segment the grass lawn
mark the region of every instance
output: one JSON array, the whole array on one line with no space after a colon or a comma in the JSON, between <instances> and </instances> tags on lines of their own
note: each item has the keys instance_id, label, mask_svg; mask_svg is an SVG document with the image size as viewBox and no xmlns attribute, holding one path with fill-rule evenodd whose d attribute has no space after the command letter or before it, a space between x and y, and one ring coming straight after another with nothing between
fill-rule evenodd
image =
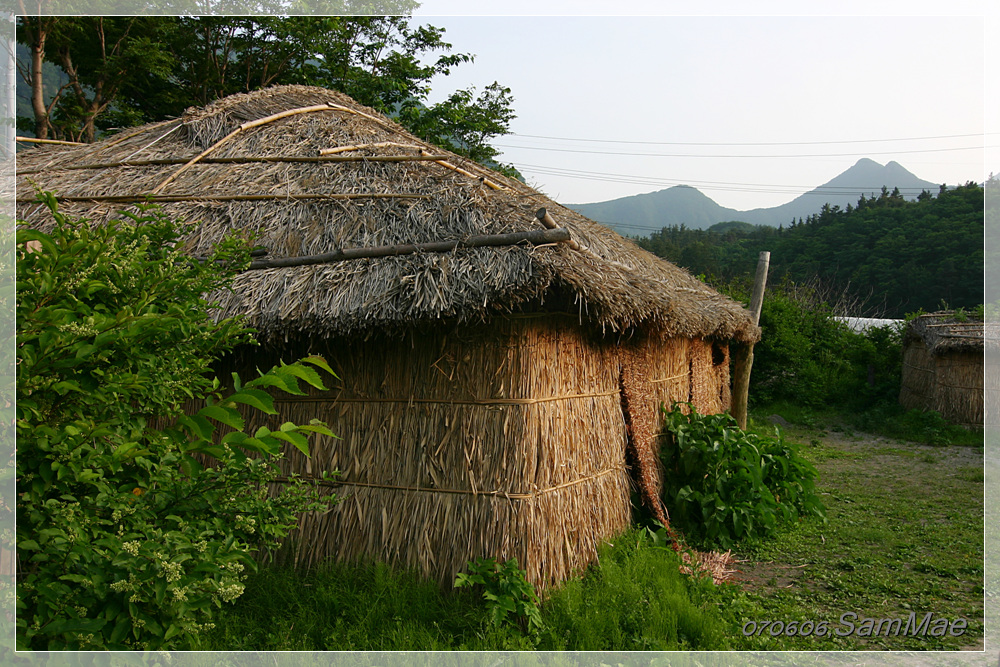
<instances>
[{"instance_id":1,"label":"grass lawn","mask_svg":"<svg viewBox=\"0 0 1000 667\"><path fill-rule=\"evenodd\" d=\"M830 428L786 426L786 435L818 470L817 491L827 508L827 523L810 519L784 528L767 542L740 545L737 583L719 587L679 575L674 553L652 547L637 530L613 541L584 578L567 583L542 604L543 631L529 636L516 625L492 626L481 597L472 590L443 591L411 574L395 572L384 566L332 567L302 575L286 570L266 570L248 580L246 595L222 611L203 648L214 650L833 650L981 650L984 630L983 448L972 446L928 446L854 433L847 427ZM962 636L838 636L841 614L854 613L859 628L863 619L907 618L912 611L919 622L927 612L950 620L965 619L969 625ZM810 621L828 624L827 636L770 636L772 625L760 636L744 637L746 623Z\"/></svg>"},{"instance_id":2,"label":"grass lawn","mask_svg":"<svg viewBox=\"0 0 1000 667\"><path fill-rule=\"evenodd\" d=\"M827 524L808 520L782 531L774 540L743 548L738 579L748 595L742 600L744 621L827 621L832 632L823 637L771 637L769 632L744 644L744 648L788 650L931 650L982 649L984 607L983 492L983 449L965 446L927 446L868 436L843 428L827 429L786 427L788 438L804 444L801 451L818 469L817 490L827 508ZM863 619L907 618L913 611L921 621L927 612L952 620L965 618L969 626L962 636L869 636L838 636L833 630L848 631L840 622L842 613L858 614L847 619L860 627Z\"/></svg>"}]
</instances>

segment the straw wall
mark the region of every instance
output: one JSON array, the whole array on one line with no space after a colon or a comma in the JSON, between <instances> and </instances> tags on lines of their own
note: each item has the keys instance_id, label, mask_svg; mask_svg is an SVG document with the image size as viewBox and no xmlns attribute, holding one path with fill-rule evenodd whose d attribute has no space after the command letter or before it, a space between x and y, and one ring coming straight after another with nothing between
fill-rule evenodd
<instances>
[{"instance_id":1,"label":"straw wall","mask_svg":"<svg viewBox=\"0 0 1000 667\"><path fill-rule=\"evenodd\" d=\"M910 340L904 349L901 385L900 404L907 409L934 410L940 413L945 419L969 428L982 428L984 419L984 401L983 356L981 351L951 351L940 354L931 354L921 340Z\"/></svg>"},{"instance_id":2,"label":"straw wall","mask_svg":"<svg viewBox=\"0 0 1000 667\"><path fill-rule=\"evenodd\" d=\"M305 400L291 396L279 402L280 420L306 421L315 416L327 421L340 438L316 440L311 460L291 452L288 470L308 475L337 468L346 483L335 491L346 499L327 516L304 516L294 560L308 566L331 556L340 560L372 558L410 565L448 585L471 558L489 555L501 560L516 557L532 582L542 586L564 579L593 560L598 542L623 530L630 520L629 488L615 351L590 339L578 328L566 328L548 319L503 318L488 325L412 333L404 339L373 338L362 343L313 342L311 351L324 354L342 380L329 393L314 392ZM251 359L263 367L274 359Z\"/></svg>"},{"instance_id":3,"label":"straw wall","mask_svg":"<svg viewBox=\"0 0 1000 667\"><path fill-rule=\"evenodd\" d=\"M698 340L639 338L616 343L580 327L575 317L548 314L500 317L482 326L445 326L395 339L382 336L348 344L339 339L322 340L281 352L285 362L310 352L323 354L340 377L327 392L312 391L308 397L284 397L275 403L281 414L272 422L324 419L340 437L314 440L311 459L291 450L285 471L309 476L339 469L343 483L334 491L345 499L325 516L306 515L283 556L305 566L330 558L349 560L372 558L411 566L446 585L475 557L517 558L531 582L543 587L565 579L592 562L599 542L623 530L631 519L629 470L650 495L658 497L661 486L656 439L660 401L694 401L700 411L720 410L728 404L728 367L726 350L710 343ZM631 409L638 460L626 457L627 440L621 402L625 387L634 399ZM254 357L237 361L237 365L268 367L278 355L254 350Z\"/></svg>"},{"instance_id":4,"label":"straw wall","mask_svg":"<svg viewBox=\"0 0 1000 667\"><path fill-rule=\"evenodd\" d=\"M653 336L640 336L621 345L623 403L630 414L630 456L634 469L633 476L637 482L644 502L662 522L669 519L666 513L661 514L662 471L659 458L659 435L664 428L660 405L669 408L675 402L692 404L699 412L706 414L723 412L729 409L731 404L728 345L697 339L671 338L666 340ZM687 406L682 406L683 411L688 412Z\"/></svg>"}]
</instances>

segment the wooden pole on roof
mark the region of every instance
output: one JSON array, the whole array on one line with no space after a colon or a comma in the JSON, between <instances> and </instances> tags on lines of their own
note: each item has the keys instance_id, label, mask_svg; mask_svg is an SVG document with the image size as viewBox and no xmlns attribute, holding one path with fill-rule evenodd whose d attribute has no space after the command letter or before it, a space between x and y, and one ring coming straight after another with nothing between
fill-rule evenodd
<instances>
[{"instance_id":1,"label":"wooden pole on roof","mask_svg":"<svg viewBox=\"0 0 1000 667\"><path fill-rule=\"evenodd\" d=\"M750 376L753 362L753 343L736 346L733 357L733 385L731 414L736 420L741 429L747 429L747 412ZM762 251L759 256L752 295L749 308L755 327L759 321L769 264L770 252Z\"/></svg>"},{"instance_id":2,"label":"wooden pole on roof","mask_svg":"<svg viewBox=\"0 0 1000 667\"><path fill-rule=\"evenodd\" d=\"M316 255L255 260L249 265L248 270L304 266L331 263L356 259L389 257L412 254L420 252L448 252L461 248L495 247L516 245L525 242L534 245L541 245L570 241L570 231L564 227L551 230L534 230L522 232L470 236L460 240L429 242L383 246L340 249L332 252Z\"/></svg>"}]
</instances>

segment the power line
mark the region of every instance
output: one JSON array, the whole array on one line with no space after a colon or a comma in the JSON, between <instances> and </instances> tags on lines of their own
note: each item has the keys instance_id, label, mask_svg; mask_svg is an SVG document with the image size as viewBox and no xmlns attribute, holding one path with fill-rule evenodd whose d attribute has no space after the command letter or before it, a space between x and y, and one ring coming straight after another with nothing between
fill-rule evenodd
<instances>
[{"instance_id":1,"label":"power line","mask_svg":"<svg viewBox=\"0 0 1000 667\"><path fill-rule=\"evenodd\" d=\"M866 187L859 186L810 186L744 183L667 179L643 176L563 169L519 163L514 163L518 169L537 174L606 182L615 182L655 186L672 186L685 185L705 190L799 195L804 194L828 195L849 194L868 191ZM919 195L923 188L901 188L901 194L914 196ZM880 190L881 185L871 189L872 193Z\"/></svg>"},{"instance_id":2,"label":"power line","mask_svg":"<svg viewBox=\"0 0 1000 667\"><path fill-rule=\"evenodd\" d=\"M644 153L553 148L533 146L514 146L502 144L492 144L497 148L501 148L586 154L615 155L635 157L704 158L730 159L743 158L761 159L766 158L812 158L835 157L857 157L859 153L815 154L728 155L712 154L678 154ZM865 155L891 155L925 153L948 152L971 150L983 150L987 148L997 148L997 146L974 146L968 147L910 150L902 150L878 152L866 152Z\"/></svg>"},{"instance_id":3,"label":"power line","mask_svg":"<svg viewBox=\"0 0 1000 667\"><path fill-rule=\"evenodd\" d=\"M588 138L574 138L516 133L511 133L506 136L563 141L648 145L689 146L791 146L872 143L933 140L993 136L1000 133L986 133L964 134L886 139L866 139L854 140L795 142L670 142L600 139Z\"/></svg>"}]
</instances>

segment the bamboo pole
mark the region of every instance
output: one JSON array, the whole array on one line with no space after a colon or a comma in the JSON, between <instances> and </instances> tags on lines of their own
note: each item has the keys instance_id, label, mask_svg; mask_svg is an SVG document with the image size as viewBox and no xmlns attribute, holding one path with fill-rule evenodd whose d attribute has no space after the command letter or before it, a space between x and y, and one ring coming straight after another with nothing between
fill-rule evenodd
<instances>
[{"instance_id":1,"label":"bamboo pole","mask_svg":"<svg viewBox=\"0 0 1000 667\"><path fill-rule=\"evenodd\" d=\"M551 215L545 208L541 208L536 211L536 218L548 229L555 229L559 227ZM586 247L574 240L570 240L567 245L574 250L579 251L585 251Z\"/></svg>"},{"instance_id":2,"label":"bamboo pole","mask_svg":"<svg viewBox=\"0 0 1000 667\"><path fill-rule=\"evenodd\" d=\"M466 176L480 181L488 187L494 190L502 190L506 188L484 177L478 176L464 169L444 160L434 160L435 163L445 167ZM427 156L431 154L425 150L421 150L421 155Z\"/></svg>"},{"instance_id":3,"label":"bamboo pole","mask_svg":"<svg viewBox=\"0 0 1000 667\"><path fill-rule=\"evenodd\" d=\"M501 234L471 236L463 240L459 240L344 249L322 254L298 257L259 260L251 262L248 270L303 266L367 258L373 258L404 255L419 252L446 252L459 248L515 245L519 243L526 242L537 245L547 243L564 242L570 239L569 230L564 229L547 230Z\"/></svg>"},{"instance_id":4,"label":"bamboo pole","mask_svg":"<svg viewBox=\"0 0 1000 667\"><path fill-rule=\"evenodd\" d=\"M153 195L158 193L181 174L217 148L245 130L260 126L276 120L294 115L318 111L328 111L335 107L331 103L311 106L288 110L255 120L243 123L238 128L215 143L193 158L152 190Z\"/></svg>"},{"instance_id":5,"label":"bamboo pole","mask_svg":"<svg viewBox=\"0 0 1000 667\"><path fill-rule=\"evenodd\" d=\"M381 162L424 162L445 159L443 155L354 156L333 155L329 156L250 156L215 158L203 158L197 164L233 164L274 163ZM183 159L164 159L130 160L115 162L60 166L58 170L88 170L146 166L184 165L190 158ZM47 169L38 168L16 171L17 176L46 172Z\"/></svg>"},{"instance_id":6,"label":"bamboo pole","mask_svg":"<svg viewBox=\"0 0 1000 667\"><path fill-rule=\"evenodd\" d=\"M59 140L37 139L39 138L21 137L19 136L14 138L18 142L49 144L61 145L82 146L89 145L85 143L68 141Z\"/></svg>"},{"instance_id":7,"label":"bamboo pole","mask_svg":"<svg viewBox=\"0 0 1000 667\"><path fill-rule=\"evenodd\" d=\"M733 375L733 401L731 413L742 430L747 428L747 409L750 377L753 361L753 343L742 345L737 345L733 355L734 370ZM758 324L761 310L769 263L770 253L766 251L762 251L759 256L753 291L749 307L754 325Z\"/></svg>"},{"instance_id":8,"label":"bamboo pole","mask_svg":"<svg viewBox=\"0 0 1000 667\"><path fill-rule=\"evenodd\" d=\"M604 264L616 267L627 272L633 272L635 268L614 260L607 259L592 251L589 247L574 240L571 240L566 243L571 249L583 253ZM547 228L552 230L559 227L550 213L545 208L541 208L536 211L536 218ZM674 289L688 291L695 291L679 287Z\"/></svg>"},{"instance_id":9,"label":"bamboo pole","mask_svg":"<svg viewBox=\"0 0 1000 667\"><path fill-rule=\"evenodd\" d=\"M192 193L179 195L125 195L55 196L56 200L62 202L109 202L126 204L139 202L158 203L198 202L203 201L257 201L280 200L294 201L303 200L342 200L365 199L398 199L423 200L430 199L429 195L406 193L335 193L327 194L315 193L293 194L221 195L205 195ZM37 198L17 198L16 203L37 203Z\"/></svg>"},{"instance_id":10,"label":"bamboo pole","mask_svg":"<svg viewBox=\"0 0 1000 667\"><path fill-rule=\"evenodd\" d=\"M395 147L413 149L419 151L423 151L422 147L410 144L403 144L398 142L385 141L373 143L348 145L322 149L319 150L319 155L324 156L366 149L386 147Z\"/></svg>"}]
</instances>

